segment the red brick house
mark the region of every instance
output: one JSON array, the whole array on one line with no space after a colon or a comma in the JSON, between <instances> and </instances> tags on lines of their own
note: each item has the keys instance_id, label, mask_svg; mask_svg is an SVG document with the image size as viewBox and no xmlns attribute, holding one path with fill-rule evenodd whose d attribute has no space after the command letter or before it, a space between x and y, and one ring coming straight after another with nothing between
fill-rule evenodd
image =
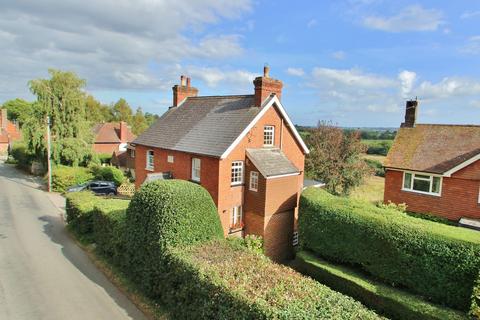
<instances>
[{"instance_id":1,"label":"red brick house","mask_svg":"<svg viewBox=\"0 0 480 320\"><path fill-rule=\"evenodd\" d=\"M122 121L118 123L100 123L94 126L93 131L95 137L93 146L93 150L98 153L108 154L112 154L117 151L126 151L128 143L133 141L135 139L135 135L131 131L127 123Z\"/></svg>"},{"instance_id":2,"label":"red brick house","mask_svg":"<svg viewBox=\"0 0 480 320\"><path fill-rule=\"evenodd\" d=\"M3 108L5 109L0 109L0 155L7 155L9 148L13 142L21 138L20 130L16 124L8 120L7 113L7 109Z\"/></svg>"},{"instance_id":3,"label":"red brick house","mask_svg":"<svg viewBox=\"0 0 480 320\"><path fill-rule=\"evenodd\" d=\"M197 96L198 90L190 86L190 78L181 77L181 84L173 86L173 106L148 129L133 142L135 149L136 187L140 186L143 182L160 177L188 180L198 183L209 191L217 207L225 235L243 236L253 234L263 236L266 254L278 260L288 258L292 253L299 195L303 185L304 158L308 150L280 102L282 82L269 77L269 69L265 67L263 77L257 77L254 81L254 95L214 96Z\"/></svg>"},{"instance_id":4,"label":"red brick house","mask_svg":"<svg viewBox=\"0 0 480 320\"><path fill-rule=\"evenodd\" d=\"M480 126L468 125L416 124L416 118L418 105L417 101L407 101L405 120L398 132L392 147L387 156L385 163L386 173L384 197L384 202L404 203L408 206L407 210L419 213L430 213L456 221L462 218L480 219Z\"/></svg>"}]
</instances>

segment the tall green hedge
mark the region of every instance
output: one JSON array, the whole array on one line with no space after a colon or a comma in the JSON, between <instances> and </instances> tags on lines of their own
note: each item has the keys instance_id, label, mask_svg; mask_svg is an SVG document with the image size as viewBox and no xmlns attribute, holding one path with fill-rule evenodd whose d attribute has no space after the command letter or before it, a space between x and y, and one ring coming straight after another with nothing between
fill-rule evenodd
<instances>
[{"instance_id":1,"label":"tall green hedge","mask_svg":"<svg viewBox=\"0 0 480 320\"><path fill-rule=\"evenodd\" d=\"M480 237L478 232L414 218L391 209L378 208L370 204L333 196L322 190L311 188L302 193L300 205L299 228L300 241L303 247L314 252L328 260L356 265L376 277L391 285L408 288L412 292L422 295L428 300L462 310L468 310L475 280L480 268Z\"/></svg>"},{"instance_id":2,"label":"tall green hedge","mask_svg":"<svg viewBox=\"0 0 480 320\"><path fill-rule=\"evenodd\" d=\"M99 200L93 193L85 191L81 192L70 193L66 195L66 221L70 228L78 235L83 236L87 236L92 234L93 230L93 215L95 206Z\"/></svg>"},{"instance_id":3,"label":"tall green hedge","mask_svg":"<svg viewBox=\"0 0 480 320\"><path fill-rule=\"evenodd\" d=\"M93 179L94 175L91 173L90 169L83 167L73 167L58 165L53 168L52 173L52 189L57 192L65 192L69 187L87 182Z\"/></svg>"},{"instance_id":4,"label":"tall green hedge","mask_svg":"<svg viewBox=\"0 0 480 320\"><path fill-rule=\"evenodd\" d=\"M104 256L117 266L122 268L125 264L129 257L125 255L125 239L126 217L126 210L129 204L129 200L111 199L102 199L95 204L92 217L93 225L94 240L97 246L97 250Z\"/></svg>"},{"instance_id":5,"label":"tall green hedge","mask_svg":"<svg viewBox=\"0 0 480 320\"><path fill-rule=\"evenodd\" d=\"M154 295L163 289L156 284L161 282L165 274L164 256L168 253L168 249L177 246L196 244L210 240L223 238L223 231L215 205L209 193L203 187L187 181L179 180L161 180L148 183L136 192L127 210L126 245L126 250L129 256L129 271L137 282L150 294Z\"/></svg>"}]
</instances>

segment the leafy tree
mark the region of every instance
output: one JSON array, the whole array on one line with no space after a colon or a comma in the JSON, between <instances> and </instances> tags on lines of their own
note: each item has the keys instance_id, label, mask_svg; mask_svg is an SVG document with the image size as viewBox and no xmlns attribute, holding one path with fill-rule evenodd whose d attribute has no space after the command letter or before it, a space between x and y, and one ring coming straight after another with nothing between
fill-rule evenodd
<instances>
[{"instance_id":1,"label":"leafy tree","mask_svg":"<svg viewBox=\"0 0 480 320\"><path fill-rule=\"evenodd\" d=\"M321 181L325 183L328 191L334 194L339 194L348 195L351 189L361 184L366 175L370 174L371 170L362 159L361 155L365 150L366 147L360 142L360 136L359 132L353 131L344 132L342 129L327 122L320 122L316 128L312 130L306 141L310 149L310 153L306 160L306 171L308 176Z\"/></svg>"},{"instance_id":2,"label":"leafy tree","mask_svg":"<svg viewBox=\"0 0 480 320\"><path fill-rule=\"evenodd\" d=\"M25 140L28 144L30 151L41 158L45 159L46 144L45 137L46 117L50 115L52 144L52 159L54 163L61 164L77 165L85 161L90 155L92 134L85 115L85 94L83 90L86 80L80 79L75 73L49 69L50 79L36 79L29 82L31 92L38 97L34 104L32 115L25 122L23 127Z\"/></svg>"},{"instance_id":3,"label":"leafy tree","mask_svg":"<svg viewBox=\"0 0 480 320\"><path fill-rule=\"evenodd\" d=\"M132 119L132 130L135 135L138 135L144 132L149 126L141 108L137 108L136 112Z\"/></svg>"},{"instance_id":4,"label":"leafy tree","mask_svg":"<svg viewBox=\"0 0 480 320\"><path fill-rule=\"evenodd\" d=\"M132 119L133 117L131 108L124 98L120 98L114 105L112 110L113 118L114 121L124 121L130 124L132 123Z\"/></svg>"},{"instance_id":5,"label":"leafy tree","mask_svg":"<svg viewBox=\"0 0 480 320\"><path fill-rule=\"evenodd\" d=\"M32 103L22 99L16 98L17 99L7 101L3 104L3 108L6 108L8 111L8 119L13 121L14 120L18 121L20 127L26 119L31 115L32 111Z\"/></svg>"},{"instance_id":6,"label":"leafy tree","mask_svg":"<svg viewBox=\"0 0 480 320\"><path fill-rule=\"evenodd\" d=\"M145 113L145 118L148 126L150 126L160 117L156 114L153 114L148 112Z\"/></svg>"},{"instance_id":7,"label":"leafy tree","mask_svg":"<svg viewBox=\"0 0 480 320\"><path fill-rule=\"evenodd\" d=\"M108 122L112 121L113 115L112 116L113 111L108 105L104 105L97 100L91 95L87 95L85 103L86 103L86 119L93 124L104 122Z\"/></svg>"}]
</instances>

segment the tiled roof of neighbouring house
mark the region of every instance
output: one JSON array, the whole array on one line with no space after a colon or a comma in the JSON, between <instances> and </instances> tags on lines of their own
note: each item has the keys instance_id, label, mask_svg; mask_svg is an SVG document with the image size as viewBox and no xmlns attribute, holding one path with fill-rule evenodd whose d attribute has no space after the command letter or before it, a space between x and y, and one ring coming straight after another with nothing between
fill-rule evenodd
<instances>
[{"instance_id":1,"label":"tiled roof of neighbouring house","mask_svg":"<svg viewBox=\"0 0 480 320\"><path fill-rule=\"evenodd\" d=\"M235 96L220 96L190 97L186 99L184 103L167 111L148 129L132 143L135 144L199 154L220 157L257 115L261 109L254 106L254 95L237 95Z\"/></svg>"},{"instance_id":2,"label":"tiled roof of neighbouring house","mask_svg":"<svg viewBox=\"0 0 480 320\"><path fill-rule=\"evenodd\" d=\"M442 174L459 165L480 153L480 126L470 125L448 125L426 124L418 124L412 128L400 128L398 132L392 147L385 161L385 167Z\"/></svg>"},{"instance_id":3,"label":"tiled roof of neighbouring house","mask_svg":"<svg viewBox=\"0 0 480 320\"><path fill-rule=\"evenodd\" d=\"M282 175L289 174L299 173L299 169L292 163L280 149L276 148L270 148L250 149L246 149L248 158L252 161L255 166L265 178Z\"/></svg>"},{"instance_id":4,"label":"tiled roof of neighbouring house","mask_svg":"<svg viewBox=\"0 0 480 320\"><path fill-rule=\"evenodd\" d=\"M120 123L100 123L93 126L93 131L95 135L95 143L121 143L120 136ZM135 139L135 135L130 131L130 128L127 128L127 141L132 141Z\"/></svg>"}]
</instances>

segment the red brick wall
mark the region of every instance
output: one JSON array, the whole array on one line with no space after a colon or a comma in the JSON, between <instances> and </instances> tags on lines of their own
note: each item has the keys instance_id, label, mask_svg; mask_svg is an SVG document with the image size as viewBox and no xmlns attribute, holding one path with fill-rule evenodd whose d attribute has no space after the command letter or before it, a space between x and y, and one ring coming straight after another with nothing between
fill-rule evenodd
<instances>
[{"instance_id":1,"label":"red brick wall","mask_svg":"<svg viewBox=\"0 0 480 320\"><path fill-rule=\"evenodd\" d=\"M480 219L480 207L478 200L480 181L461 178L460 177L474 176L472 171L478 164L469 169L465 168L460 172L450 178L446 177L443 178L441 196L425 195L417 193L401 190L403 181L403 172L399 171L387 170L385 182L384 201L386 202L391 201L395 203L406 203L409 211L421 213L431 213L453 220L457 220L463 217L467 217Z\"/></svg>"},{"instance_id":2,"label":"red brick wall","mask_svg":"<svg viewBox=\"0 0 480 320\"><path fill-rule=\"evenodd\" d=\"M109 154L113 154L114 151L118 151L119 149L119 144L117 143L94 143L93 145L93 149L96 153Z\"/></svg>"}]
</instances>

